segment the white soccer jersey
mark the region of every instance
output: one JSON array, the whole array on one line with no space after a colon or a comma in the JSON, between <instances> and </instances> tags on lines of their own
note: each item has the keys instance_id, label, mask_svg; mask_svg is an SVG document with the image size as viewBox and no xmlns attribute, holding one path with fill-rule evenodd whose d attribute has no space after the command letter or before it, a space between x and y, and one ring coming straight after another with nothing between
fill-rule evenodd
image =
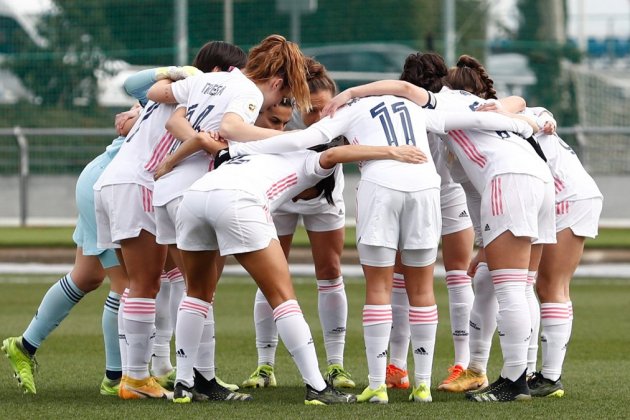
<instances>
[{"instance_id":1,"label":"white soccer jersey","mask_svg":"<svg viewBox=\"0 0 630 420\"><path fill-rule=\"evenodd\" d=\"M142 111L137 121L125 139L118 153L102 174L94 186L94 190L100 190L101 186L132 183L139 184L153 191L154 184L153 175L158 165L167 153L173 142L173 137L164 128L165 124L175 109L174 105L156 103L149 101Z\"/></svg>"},{"instance_id":2,"label":"white soccer jersey","mask_svg":"<svg viewBox=\"0 0 630 420\"><path fill-rule=\"evenodd\" d=\"M554 179L556 198L555 196L556 203L592 198L601 198L603 197L594 180L585 170L576 154L569 145L564 142L557 134L547 135L540 130L535 136L547 159L547 164L550 169ZM525 114L535 117L539 117L542 112L548 112L543 108L527 108Z\"/></svg>"},{"instance_id":3,"label":"white soccer jersey","mask_svg":"<svg viewBox=\"0 0 630 420\"><path fill-rule=\"evenodd\" d=\"M360 162L361 179L388 188L400 191L418 191L431 188L440 188L440 179L431 156L426 132L429 126L433 131L444 131L444 122L440 113L429 113L424 111L413 102L396 96L386 95L360 98L350 102L346 107L340 109L333 118L325 118L312 126L318 128L329 140L341 135L345 136L351 144L382 146L415 145L427 155L429 161L423 164L410 164L392 160L376 160Z\"/></svg>"},{"instance_id":4,"label":"white soccer jersey","mask_svg":"<svg viewBox=\"0 0 630 420\"><path fill-rule=\"evenodd\" d=\"M172 84L172 91L175 98L179 103L185 105L187 110L186 117L196 131L217 131L224 114L229 112L238 114L246 123L254 124L264 99L262 93L251 80L246 77L237 68L229 72L217 72L207 73L185 79ZM154 205L161 206L182 195L185 189L211 169L212 156L204 151L200 151L187 158L176 166L173 171L159 179L156 183L153 198Z\"/></svg>"},{"instance_id":5,"label":"white soccer jersey","mask_svg":"<svg viewBox=\"0 0 630 420\"><path fill-rule=\"evenodd\" d=\"M550 172L545 163L525 140L516 134L505 131L472 130L450 130L445 140L447 146L457 157L473 185L481 192L485 189L490 179L498 175L508 173L526 174L534 176L546 182L551 182L552 178ZM465 110L474 111L484 100L468 92L451 90L444 87L434 98L435 109L443 111L460 112Z\"/></svg>"},{"instance_id":6,"label":"white soccer jersey","mask_svg":"<svg viewBox=\"0 0 630 420\"><path fill-rule=\"evenodd\" d=\"M322 169L319 163L319 153L309 150L273 155L262 154L236 157L224 163L217 169L207 173L191 185L189 190L196 191L225 190L238 190L247 192L259 197L264 202L268 202L270 212L275 211L280 204L294 197L304 190L313 186L318 182L332 173L334 169Z\"/></svg>"}]
</instances>

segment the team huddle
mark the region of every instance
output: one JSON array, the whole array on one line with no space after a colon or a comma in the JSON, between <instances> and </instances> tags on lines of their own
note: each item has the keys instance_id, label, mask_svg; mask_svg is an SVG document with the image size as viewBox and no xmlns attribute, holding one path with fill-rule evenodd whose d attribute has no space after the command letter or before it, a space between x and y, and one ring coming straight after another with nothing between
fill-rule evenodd
<instances>
[{"instance_id":1,"label":"team huddle","mask_svg":"<svg viewBox=\"0 0 630 420\"><path fill-rule=\"evenodd\" d=\"M201 48L191 66L144 69L125 81L125 88L140 104L115 117L119 137L84 169L77 182L78 221L73 238L77 245L74 268L49 289L23 336L4 339L2 347L24 392L35 393L35 352L81 298L109 278L111 287L102 315L106 362L100 393L127 399L162 398L185 404L195 401L249 401L253 397L216 377L213 301L226 256L233 255L259 286L253 304L258 359L255 371L239 385L243 388L276 387L275 356L279 336L294 360L306 387L305 404L388 403L388 388L410 389L409 401L431 402L432 372L438 317L433 285L439 242L445 270L455 360L436 390L461 393L474 402L498 402L564 395L561 373L574 315L568 287L581 258L585 237L596 237L603 196L572 150L556 133L557 122L547 109L528 106L521 97L497 98L491 79L476 59L463 55L452 69L436 53L414 53L406 59L400 80L384 80L339 92L323 66L280 35L271 35L246 53L226 42L209 42ZM346 391L357 386L343 363L348 308L340 262L344 241L343 163L358 162L361 176L357 189L356 244L367 287L362 319L369 385L358 395ZM300 216L311 242L327 365L322 375L312 336L294 292L287 260ZM498 329L504 363L499 378L490 384L486 375L492 337ZM174 334L176 367L171 362L171 341ZM415 366L406 367L410 343ZM537 369L538 341L542 347L541 369Z\"/></svg>"}]
</instances>

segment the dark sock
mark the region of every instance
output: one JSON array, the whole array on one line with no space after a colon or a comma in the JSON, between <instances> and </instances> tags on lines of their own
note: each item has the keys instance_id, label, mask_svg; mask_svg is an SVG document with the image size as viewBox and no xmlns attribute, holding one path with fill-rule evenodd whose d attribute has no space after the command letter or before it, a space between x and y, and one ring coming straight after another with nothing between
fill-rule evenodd
<instances>
[{"instance_id":1,"label":"dark sock","mask_svg":"<svg viewBox=\"0 0 630 420\"><path fill-rule=\"evenodd\" d=\"M26 339L22 338L22 345L23 347L29 354L31 356L35 355L36 352L38 348L29 343Z\"/></svg>"},{"instance_id":2,"label":"dark sock","mask_svg":"<svg viewBox=\"0 0 630 420\"><path fill-rule=\"evenodd\" d=\"M118 371L106 370L105 374L108 379L111 380L117 380L121 378L122 376L122 371Z\"/></svg>"}]
</instances>

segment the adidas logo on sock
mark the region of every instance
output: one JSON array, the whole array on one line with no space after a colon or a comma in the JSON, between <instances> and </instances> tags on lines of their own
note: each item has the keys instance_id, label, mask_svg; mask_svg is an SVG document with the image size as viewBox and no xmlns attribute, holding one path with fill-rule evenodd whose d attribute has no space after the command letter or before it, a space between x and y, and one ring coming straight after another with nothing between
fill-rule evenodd
<instances>
[{"instance_id":1,"label":"adidas logo on sock","mask_svg":"<svg viewBox=\"0 0 630 420\"><path fill-rule=\"evenodd\" d=\"M485 232L486 230L486 232L491 230L488 224L486 224L484 230Z\"/></svg>"},{"instance_id":2,"label":"adidas logo on sock","mask_svg":"<svg viewBox=\"0 0 630 420\"><path fill-rule=\"evenodd\" d=\"M414 350L415 355L416 354L425 356L429 354L428 353L424 348L425 347L421 347Z\"/></svg>"},{"instance_id":3,"label":"adidas logo on sock","mask_svg":"<svg viewBox=\"0 0 630 420\"><path fill-rule=\"evenodd\" d=\"M386 350L381 353L377 355L377 359L378 357L379 359L385 357L387 357L387 350Z\"/></svg>"},{"instance_id":4,"label":"adidas logo on sock","mask_svg":"<svg viewBox=\"0 0 630 420\"><path fill-rule=\"evenodd\" d=\"M176 357L185 358L187 358L187 356L184 351L183 349L178 349L176 352Z\"/></svg>"},{"instance_id":5,"label":"adidas logo on sock","mask_svg":"<svg viewBox=\"0 0 630 420\"><path fill-rule=\"evenodd\" d=\"M469 217L469 216L466 210L463 210L459 215L460 218Z\"/></svg>"}]
</instances>

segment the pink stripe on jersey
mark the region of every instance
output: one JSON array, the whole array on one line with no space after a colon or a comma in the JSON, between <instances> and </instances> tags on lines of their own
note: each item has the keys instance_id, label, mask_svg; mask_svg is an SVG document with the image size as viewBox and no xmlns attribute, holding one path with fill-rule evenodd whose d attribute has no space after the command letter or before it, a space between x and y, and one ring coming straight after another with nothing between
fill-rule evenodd
<instances>
[{"instance_id":1,"label":"pink stripe on jersey","mask_svg":"<svg viewBox=\"0 0 630 420\"><path fill-rule=\"evenodd\" d=\"M501 179L500 177L495 177L491 182L491 199L492 215L497 216L503 214L502 198Z\"/></svg>"},{"instance_id":2,"label":"pink stripe on jersey","mask_svg":"<svg viewBox=\"0 0 630 420\"><path fill-rule=\"evenodd\" d=\"M152 190L149 189L144 186L140 186L141 191L142 199L143 210L148 213L152 213L154 211L152 203Z\"/></svg>"},{"instance_id":3,"label":"pink stripe on jersey","mask_svg":"<svg viewBox=\"0 0 630 420\"><path fill-rule=\"evenodd\" d=\"M406 289L404 277L403 279L402 279L394 277L393 279L393 283L392 285L393 289Z\"/></svg>"},{"instance_id":4,"label":"pink stripe on jersey","mask_svg":"<svg viewBox=\"0 0 630 420\"><path fill-rule=\"evenodd\" d=\"M294 173L286 177L275 183L267 190L266 195L269 200L279 195L284 191L290 187L297 184L297 174Z\"/></svg>"},{"instance_id":5,"label":"pink stripe on jersey","mask_svg":"<svg viewBox=\"0 0 630 420\"><path fill-rule=\"evenodd\" d=\"M392 311L391 306L388 305L383 308L368 308L364 307L363 312L363 325L365 326L392 322Z\"/></svg>"},{"instance_id":6,"label":"pink stripe on jersey","mask_svg":"<svg viewBox=\"0 0 630 420\"><path fill-rule=\"evenodd\" d=\"M171 280L176 279L182 277L182 274L179 268L176 267L167 272L166 275L170 281Z\"/></svg>"},{"instance_id":7,"label":"pink stripe on jersey","mask_svg":"<svg viewBox=\"0 0 630 420\"><path fill-rule=\"evenodd\" d=\"M154 172L159 164L167 154L173 142L174 138L171 133L167 132L160 140L153 151L152 155L148 162L145 165L145 169L150 172Z\"/></svg>"},{"instance_id":8,"label":"pink stripe on jersey","mask_svg":"<svg viewBox=\"0 0 630 420\"><path fill-rule=\"evenodd\" d=\"M282 318L293 315L302 315L301 309L298 303L294 300L289 300L284 302L273 310L274 322Z\"/></svg>"},{"instance_id":9,"label":"pink stripe on jersey","mask_svg":"<svg viewBox=\"0 0 630 420\"><path fill-rule=\"evenodd\" d=\"M566 304L561 304L547 303L545 304L541 304L540 310L541 312L541 319L570 319L570 313L569 309Z\"/></svg>"},{"instance_id":10,"label":"pink stripe on jersey","mask_svg":"<svg viewBox=\"0 0 630 420\"><path fill-rule=\"evenodd\" d=\"M446 272L446 282L447 288L457 286L467 285L471 284L471 277L467 275L464 271L459 271L455 272Z\"/></svg>"},{"instance_id":11,"label":"pink stripe on jersey","mask_svg":"<svg viewBox=\"0 0 630 420\"><path fill-rule=\"evenodd\" d=\"M185 297L181 302L178 310L200 315L201 317L206 318L209 311L209 304L205 302L200 301L197 299L193 300L187 297Z\"/></svg>"},{"instance_id":12,"label":"pink stripe on jersey","mask_svg":"<svg viewBox=\"0 0 630 420\"><path fill-rule=\"evenodd\" d=\"M561 201L563 202L556 203L556 215L568 214L569 212L569 201Z\"/></svg>"},{"instance_id":13,"label":"pink stripe on jersey","mask_svg":"<svg viewBox=\"0 0 630 420\"><path fill-rule=\"evenodd\" d=\"M554 181L555 189L556 194L562 191L565 187L565 185L561 179L554 177Z\"/></svg>"},{"instance_id":14,"label":"pink stripe on jersey","mask_svg":"<svg viewBox=\"0 0 630 420\"><path fill-rule=\"evenodd\" d=\"M409 320L410 324L414 325L423 324L434 324L438 322L438 314L437 307L438 306L434 305L430 307L410 307L409 312Z\"/></svg>"},{"instance_id":15,"label":"pink stripe on jersey","mask_svg":"<svg viewBox=\"0 0 630 420\"><path fill-rule=\"evenodd\" d=\"M452 138L462 149L468 158L473 162L482 168L486 166L487 160L479 151L471 140L466 135L464 131L458 130L453 130L448 133L450 138Z\"/></svg>"}]
</instances>

